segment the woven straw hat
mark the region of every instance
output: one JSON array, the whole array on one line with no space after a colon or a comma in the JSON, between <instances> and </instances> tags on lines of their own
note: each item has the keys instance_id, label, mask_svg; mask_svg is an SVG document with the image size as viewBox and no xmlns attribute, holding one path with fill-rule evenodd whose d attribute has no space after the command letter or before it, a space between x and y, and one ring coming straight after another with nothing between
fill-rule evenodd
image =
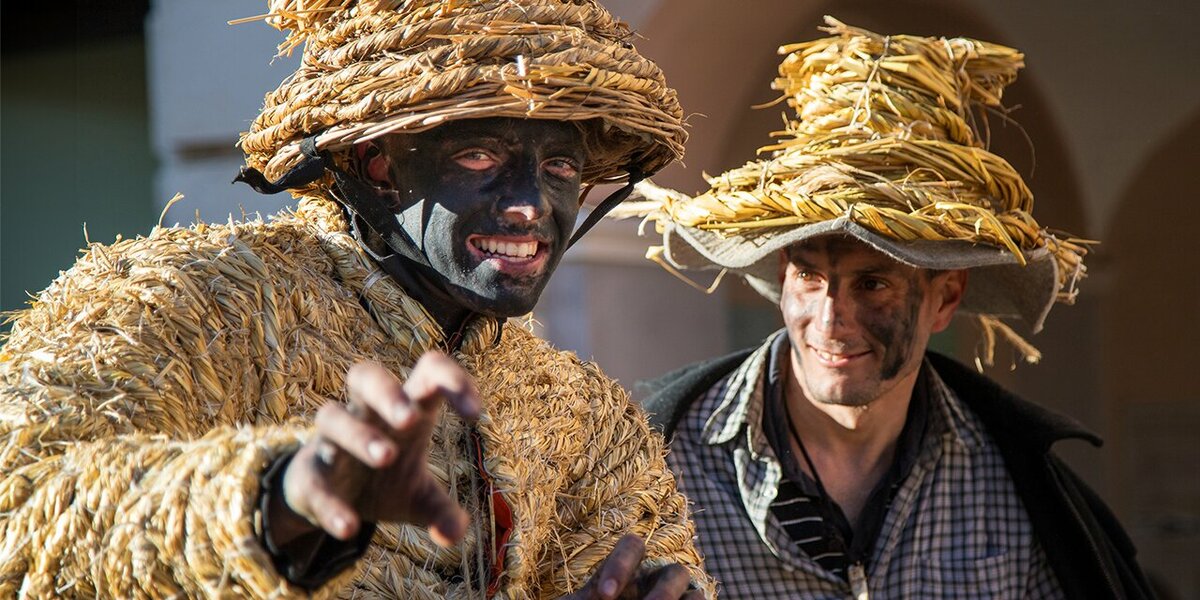
<instances>
[{"instance_id":1,"label":"woven straw hat","mask_svg":"<svg viewBox=\"0 0 1200 600\"><path fill-rule=\"evenodd\" d=\"M583 176L584 183L624 180L630 168L647 175L680 158L686 136L675 91L667 87L661 70L629 45L630 31L594 0L270 0L266 21L289 34L280 52L304 45L302 66L264 99L264 108L240 142L249 166L273 180L301 161L301 140L316 134L316 150L337 151L387 133L421 131L449 120L488 117L507 117L596 122L587 135L588 157Z\"/></svg>"},{"instance_id":2,"label":"woven straw hat","mask_svg":"<svg viewBox=\"0 0 1200 600\"><path fill-rule=\"evenodd\" d=\"M1084 275L1084 242L1043 230L1032 217L1033 196L1011 164L986 149L986 109L1000 106L1001 93L1023 65L1023 55L1013 49L975 40L879 35L826 18L830 38L781 47L784 57L774 84L795 112L776 143L759 150L765 157L707 180L711 189L695 198L648 184L638 186L644 201L625 205L616 216L643 216L655 221L664 243L647 255L671 269L728 269L743 275L762 295L777 301L780 295L777 252L788 245L816 236L839 234L851 236L905 264L926 269L971 269L971 279L960 309L1001 328L998 317L1020 317L1036 333L1054 302L1073 302L1076 282Z\"/></svg>"}]
</instances>

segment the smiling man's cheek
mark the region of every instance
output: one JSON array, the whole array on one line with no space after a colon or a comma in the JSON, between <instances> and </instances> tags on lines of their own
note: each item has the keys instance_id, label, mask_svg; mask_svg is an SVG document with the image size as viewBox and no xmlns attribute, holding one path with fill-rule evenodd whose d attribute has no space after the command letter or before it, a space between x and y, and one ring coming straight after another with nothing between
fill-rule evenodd
<instances>
[{"instance_id":1,"label":"smiling man's cheek","mask_svg":"<svg viewBox=\"0 0 1200 600\"><path fill-rule=\"evenodd\" d=\"M885 381L897 377L911 361L914 354L915 340L924 296L922 287L915 281L910 281L902 300L882 305L865 305L860 307L856 315L864 330L884 351L881 366L880 378Z\"/></svg>"}]
</instances>

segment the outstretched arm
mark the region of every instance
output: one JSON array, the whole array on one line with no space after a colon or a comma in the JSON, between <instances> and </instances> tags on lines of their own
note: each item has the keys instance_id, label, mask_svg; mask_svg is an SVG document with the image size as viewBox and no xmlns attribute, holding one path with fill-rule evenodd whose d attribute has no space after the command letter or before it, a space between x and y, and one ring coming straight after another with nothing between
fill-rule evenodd
<instances>
[{"instance_id":1,"label":"outstretched arm","mask_svg":"<svg viewBox=\"0 0 1200 600\"><path fill-rule=\"evenodd\" d=\"M212 243L187 230L158 230L151 238L125 241L111 248L97 245L20 316L0 354L0 595L134 597L153 595L262 597L303 593L278 576L257 537L256 511L260 477L270 463L300 446L306 428L281 423L289 408L314 400L284 393L283 303L261 258L226 230ZM165 244L178 251L169 257L154 245Z\"/></svg>"}]
</instances>

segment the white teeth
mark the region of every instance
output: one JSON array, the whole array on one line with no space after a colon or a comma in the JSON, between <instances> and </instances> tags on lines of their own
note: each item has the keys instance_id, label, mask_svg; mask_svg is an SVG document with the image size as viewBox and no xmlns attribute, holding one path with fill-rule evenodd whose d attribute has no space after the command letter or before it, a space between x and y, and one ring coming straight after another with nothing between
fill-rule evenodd
<instances>
[{"instance_id":1,"label":"white teeth","mask_svg":"<svg viewBox=\"0 0 1200 600\"><path fill-rule=\"evenodd\" d=\"M488 253L518 258L525 258L535 255L537 251L537 241L525 242L507 242L501 241L491 238L476 238L472 241L476 247Z\"/></svg>"}]
</instances>

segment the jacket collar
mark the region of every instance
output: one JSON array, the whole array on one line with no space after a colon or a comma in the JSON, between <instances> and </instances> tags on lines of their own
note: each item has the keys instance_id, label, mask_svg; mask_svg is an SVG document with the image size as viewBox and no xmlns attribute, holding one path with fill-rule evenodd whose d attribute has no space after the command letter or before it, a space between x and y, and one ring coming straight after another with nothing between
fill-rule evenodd
<instances>
[{"instance_id":1,"label":"jacket collar","mask_svg":"<svg viewBox=\"0 0 1200 600\"><path fill-rule=\"evenodd\" d=\"M1073 418L1051 411L1037 404L1018 397L989 379L952 359L935 352L927 352L927 358L944 381L967 406L977 415L991 435L1000 443L1017 442L1032 446L1042 452L1048 451L1054 443L1067 439L1081 439L1097 447L1103 444L1102 439Z\"/></svg>"}]
</instances>

